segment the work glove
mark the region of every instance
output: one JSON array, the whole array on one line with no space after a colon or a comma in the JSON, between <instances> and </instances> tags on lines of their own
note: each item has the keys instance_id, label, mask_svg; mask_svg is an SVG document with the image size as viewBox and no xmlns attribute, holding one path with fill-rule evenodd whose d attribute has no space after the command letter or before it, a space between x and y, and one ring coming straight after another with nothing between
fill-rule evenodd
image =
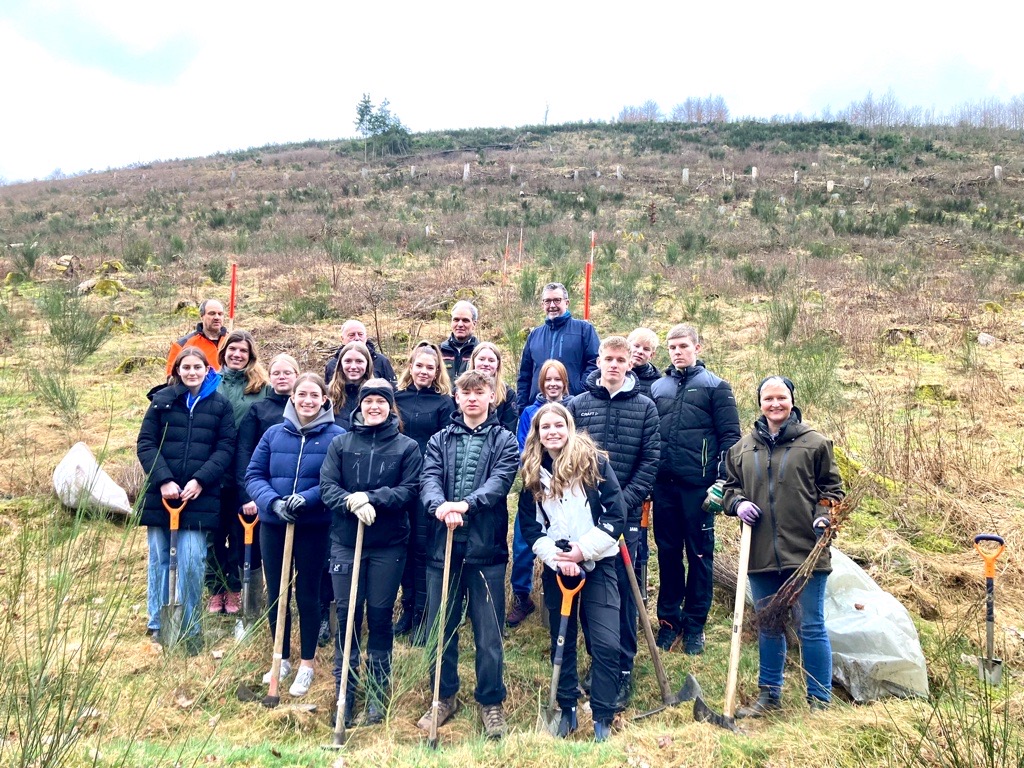
<instances>
[{"instance_id":1,"label":"work glove","mask_svg":"<svg viewBox=\"0 0 1024 768\"><path fill-rule=\"evenodd\" d=\"M815 518L812 524L816 539L820 539L831 522L830 517L828 516L820 516Z\"/></svg>"},{"instance_id":2,"label":"work glove","mask_svg":"<svg viewBox=\"0 0 1024 768\"><path fill-rule=\"evenodd\" d=\"M282 498L280 498L273 501L270 506L270 511L287 523L294 523L296 518L294 514L288 510L286 500Z\"/></svg>"},{"instance_id":3,"label":"work glove","mask_svg":"<svg viewBox=\"0 0 1024 768\"><path fill-rule=\"evenodd\" d=\"M752 527L758 522L761 512L758 506L749 501L745 500L736 505L736 514L743 522Z\"/></svg>"},{"instance_id":4,"label":"work glove","mask_svg":"<svg viewBox=\"0 0 1024 768\"><path fill-rule=\"evenodd\" d=\"M708 489L706 497L702 505L702 509L705 513L714 514L719 514L723 512L722 502L724 497L724 481L718 481Z\"/></svg>"},{"instance_id":5,"label":"work glove","mask_svg":"<svg viewBox=\"0 0 1024 768\"><path fill-rule=\"evenodd\" d=\"M284 499L288 512L294 514L306 505L306 499L300 494L295 493L289 496Z\"/></svg>"},{"instance_id":6,"label":"work glove","mask_svg":"<svg viewBox=\"0 0 1024 768\"><path fill-rule=\"evenodd\" d=\"M357 508L369 503L368 495L364 492L356 492L348 495L346 499L347 509L354 514Z\"/></svg>"},{"instance_id":7,"label":"work glove","mask_svg":"<svg viewBox=\"0 0 1024 768\"><path fill-rule=\"evenodd\" d=\"M368 502L357 508L352 512L364 525L369 526L375 522L376 512L374 506Z\"/></svg>"}]
</instances>

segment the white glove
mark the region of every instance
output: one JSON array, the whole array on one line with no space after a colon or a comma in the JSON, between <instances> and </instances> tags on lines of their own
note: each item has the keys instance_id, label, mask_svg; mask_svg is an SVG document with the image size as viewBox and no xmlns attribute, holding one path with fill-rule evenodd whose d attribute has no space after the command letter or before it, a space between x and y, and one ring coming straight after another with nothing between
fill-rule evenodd
<instances>
[{"instance_id":1,"label":"white glove","mask_svg":"<svg viewBox=\"0 0 1024 768\"><path fill-rule=\"evenodd\" d=\"M369 503L368 495L364 492L350 493L346 500L347 507L349 511L355 513L357 508Z\"/></svg>"},{"instance_id":2,"label":"white glove","mask_svg":"<svg viewBox=\"0 0 1024 768\"><path fill-rule=\"evenodd\" d=\"M374 507L371 503L366 503L352 511L356 516L364 525L369 526L374 523L376 516L376 512Z\"/></svg>"}]
</instances>

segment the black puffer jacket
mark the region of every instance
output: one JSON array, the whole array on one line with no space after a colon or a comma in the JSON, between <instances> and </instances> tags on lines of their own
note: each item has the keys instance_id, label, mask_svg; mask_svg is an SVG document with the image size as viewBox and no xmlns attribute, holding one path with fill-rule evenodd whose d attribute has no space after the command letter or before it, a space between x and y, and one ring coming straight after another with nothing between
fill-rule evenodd
<instances>
[{"instance_id":1,"label":"black puffer jacket","mask_svg":"<svg viewBox=\"0 0 1024 768\"><path fill-rule=\"evenodd\" d=\"M450 379L454 383L455 379L468 368L470 358L478 343L476 335L472 335L460 345L452 333L447 341L440 343L440 349L443 361Z\"/></svg>"},{"instance_id":2,"label":"black puffer jacket","mask_svg":"<svg viewBox=\"0 0 1024 768\"><path fill-rule=\"evenodd\" d=\"M428 440L431 436L445 427L451 422L451 415L457 410L451 396L441 394L432 389L419 389L412 383L407 389L395 391L395 402L401 417L403 434L415 440L420 450L421 456L425 452Z\"/></svg>"},{"instance_id":3,"label":"black puffer jacket","mask_svg":"<svg viewBox=\"0 0 1024 768\"><path fill-rule=\"evenodd\" d=\"M253 403L238 428L238 436L234 472L239 495L239 503L244 505L252 500L245 489L245 474L256 447L263 436L270 427L283 422L285 408L290 395L277 393L270 389L265 398Z\"/></svg>"},{"instance_id":4,"label":"black puffer jacket","mask_svg":"<svg viewBox=\"0 0 1024 768\"><path fill-rule=\"evenodd\" d=\"M705 488L725 477L724 455L741 437L737 407L731 386L705 368L703 362L698 360L696 364L681 370L672 367L652 387L652 396L660 416L661 458L658 481Z\"/></svg>"},{"instance_id":5,"label":"black puffer jacket","mask_svg":"<svg viewBox=\"0 0 1024 768\"><path fill-rule=\"evenodd\" d=\"M486 422L474 429L468 428L460 414L454 414L450 425L429 440L424 460L420 488L420 498L429 521L427 535L427 556L432 564L443 565L446 537L445 525L435 517L435 510L446 501L466 501L470 509L463 515L464 525L456 530L456 536L464 540L465 562L477 565L508 563L508 521L507 498L518 469L519 457L515 435L502 427L492 410ZM465 435L482 435L484 441L476 466L471 486L474 490L462 498L456 498L455 490L458 478L458 442Z\"/></svg>"},{"instance_id":6,"label":"black puffer jacket","mask_svg":"<svg viewBox=\"0 0 1024 768\"><path fill-rule=\"evenodd\" d=\"M231 472L236 443L236 433L232 404L215 390L203 395L190 410L184 401L188 388L180 384L159 386L147 393L151 403L144 417L137 441L137 455L148 476L145 500L140 522L144 526L169 527L169 516L161 501L160 485L172 480L182 487L194 478L203 488L201 495L188 503L180 519L180 528L192 530L215 530L219 523L221 482L224 475Z\"/></svg>"},{"instance_id":7,"label":"black puffer jacket","mask_svg":"<svg viewBox=\"0 0 1024 768\"><path fill-rule=\"evenodd\" d=\"M345 399L335 415L335 423L348 431L352 424L352 415L359 403L358 394L361 385L350 382L345 383Z\"/></svg>"},{"instance_id":8,"label":"black puffer jacket","mask_svg":"<svg viewBox=\"0 0 1024 768\"><path fill-rule=\"evenodd\" d=\"M376 511L376 521L364 531L364 547L389 547L407 544L409 534L409 515L415 513L422 459L415 441L399 432L396 417L393 413L382 425L368 426L363 423L361 414L357 414L349 432L333 439L321 469L320 482L321 501L332 511L331 541L346 547L354 547L359 519L348 510L346 501L350 493L365 492Z\"/></svg>"},{"instance_id":9,"label":"black puffer jacket","mask_svg":"<svg viewBox=\"0 0 1024 768\"><path fill-rule=\"evenodd\" d=\"M828 514L828 510L817 503L823 499L837 501L844 497L841 478L834 459L831 441L801 422L799 410L795 409L773 442L769 437L767 424L763 417L759 418L751 432L734 445L727 455L727 478L724 489L723 505L728 514L735 514L735 508L742 500L750 500L763 512L753 528L749 566L750 573L777 572L800 567L816 543L813 521L818 516ZM816 565L816 572L831 571L830 554L827 549Z\"/></svg>"},{"instance_id":10,"label":"black puffer jacket","mask_svg":"<svg viewBox=\"0 0 1024 768\"><path fill-rule=\"evenodd\" d=\"M611 398L607 389L598 384L601 371L594 371L587 379L588 391L572 398L568 406L578 429L586 431L599 446L608 452L611 465L620 484L629 522L639 522L641 515L641 505L652 489L658 470L660 455L659 415L653 401L641 394L636 378L630 371L622 388Z\"/></svg>"},{"instance_id":11,"label":"black puffer jacket","mask_svg":"<svg viewBox=\"0 0 1024 768\"><path fill-rule=\"evenodd\" d=\"M641 366L633 369L632 372L636 375L641 394L651 398L651 388L656 381L661 378L662 374L653 363L648 362Z\"/></svg>"}]
</instances>

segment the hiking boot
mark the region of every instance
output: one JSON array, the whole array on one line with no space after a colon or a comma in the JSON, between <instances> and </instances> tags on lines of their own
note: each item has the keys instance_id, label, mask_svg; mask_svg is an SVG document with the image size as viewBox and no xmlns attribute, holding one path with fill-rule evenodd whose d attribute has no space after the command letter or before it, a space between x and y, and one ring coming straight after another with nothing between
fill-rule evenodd
<instances>
[{"instance_id":1,"label":"hiking boot","mask_svg":"<svg viewBox=\"0 0 1024 768\"><path fill-rule=\"evenodd\" d=\"M631 672L627 671L620 674L617 694L614 705L615 712L622 712L629 706L632 695L632 681Z\"/></svg>"},{"instance_id":2,"label":"hiking boot","mask_svg":"<svg viewBox=\"0 0 1024 768\"><path fill-rule=\"evenodd\" d=\"M210 596L207 609L209 614L218 614L223 612L225 605L225 595L221 593L222 594L213 594Z\"/></svg>"},{"instance_id":3,"label":"hiking boot","mask_svg":"<svg viewBox=\"0 0 1024 768\"><path fill-rule=\"evenodd\" d=\"M660 626L657 638L656 644L662 651L670 652L679 638L679 630L666 620L660 620Z\"/></svg>"},{"instance_id":4,"label":"hiking boot","mask_svg":"<svg viewBox=\"0 0 1024 768\"><path fill-rule=\"evenodd\" d=\"M500 739L506 734L506 722L503 710L502 703L491 705L481 705L480 712L485 734L488 739Z\"/></svg>"},{"instance_id":5,"label":"hiking boot","mask_svg":"<svg viewBox=\"0 0 1024 768\"><path fill-rule=\"evenodd\" d=\"M366 698L367 706L363 721L365 725L375 725L384 721L387 713L387 698L390 691L390 655L379 656L371 651L368 666L369 675L366 684Z\"/></svg>"},{"instance_id":6,"label":"hiking boot","mask_svg":"<svg viewBox=\"0 0 1024 768\"><path fill-rule=\"evenodd\" d=\"M610 738L612 730L611 729L611 722L604 720L595 720L594 722L595 742L603 742Z\"/></svg>"},{"instance_id":7,"label":"hiking boot","mask_svg":"<svg viewBox=\"0 0 1024 768\"><path fill-rule=\"evenodd\" d=\"M449 720L458 710L460 705L456 694L450 697L440 699L438 706L438 728ZM432 707L417 721L417 727L428 732L431 727L432 717Z\"/></svg>"},{"instance_id":8,"label":"hiking boot","mask_svg":"<svg viewBox=\"0 0 1024 768\"><path fill-rule=\"evenodd\" d=\"M401 636L411 633L413 626L413 610L411 605L407 605L403 602L401 613L398 620L394 623L393 632L395 636Z\"/></svg>"},{"instance_id":9,"label":"hiking boot","mask_svg":"<svg viewBox=\"0 0 1024 768\"><path fill-rule=\"evenodd\" d=\"M526 619L529 615L533 613L536 607L529 594L515 594L513 597L513 609L507 614L506 623L509 627L516 627Z\"/></svg>"},{"instance_id":10,"label":"hiking boot","mask_svg":"<svg viewBox=\"0 0 1024 768\"><path fill-rule=\"evenodd\" d=\"M318 647L326 647L331 644L332 639L332 635L330 619L329 617L321 620L319 627L317 642Z\"/></svg>"},{"instance_id":11,"label":"hiking boot","mask_svg":"<svg viewBox=\"0 0 1024 768\"><path fill-rule=\"evenodd\" d=\"M781 701L779 696L771 693L768 689L762 688L759 697L751 706L738 709L735 714L736 719L749 718L758 718L763 717L773 712L781 710Z\"/></svg>"},{"instance_id":12,"label":"hiking boot","mask_svg":"<svg viewBox=\"0 0 1024 768\"><path fill-rule=\"evenodd\" d=\"M367 703L367 708L363 720L363 724L368 726L379 724L385 720L386 716L386 710L381 702L373 697Z\"/></svg>"},{"instance_id":13,"label":"hiking boot","mask_svg":"<svg viewBox=\"0 0 1024 768\"><path fill-rule=\"evenodd\" d=\"M241 608L241 594L238 592L230 592L223 596L224 611L228 614L234 615L239 613Z\"/></svg>"},{"instance_id":14,"label":"hiking boot","mask_svg":"<svg viewBox=\"0 0 1024 768\"><path fill-rule=\"evenodd\" d=\"M832 702L825 700L814 697L808 697L808 704L812 713L820 712L829 710Z\"/></svg>"},{"instance_id":15,"label":"hiking boot","mask_svg":"<svg viewBox=\"0 0 1024 768\"><path fill-rule=\"evenodd\" d=\"M699 655L704 652L705 644L705 637L703 632L684 635L684 652L688 655Z\"/></svg>"},{"instance_id":16,"label":"hiking boot","mask_svg":"<svg viewBox=\"0 0 1024 768\"><path fill-rule=\"evenodd\" d=\"M289 689L289 694L294 697L300 697L304 696L308 693L313 681L314 675L314 670L312 666L300 666L295 679Z\"/></svg>"},{"instance_id":17,"label":"hiking boot","mask_svg":"<svg viewBox=\"0 0 1024 768\"><path fill-rule=\"evenodd\" d=\"M289 676L292 668L290 661L285 659L281 661L280 670L280 679L282 680ZM266 672L262 679L263 684L268 685L270 684L272 676L272 668Z\"/></svg>"},{"instance_id":18,"label":"hiking boot","mask_svg":"<svg viewBox=\"0 0 1024 768\"><path fill-rule=\"evenodd\" d=\"M561 714L557 732L558 737L565 739L578 728L577 709L574 705L573 707L565 707L561 709Z\"/></svg>"}]
</instances>

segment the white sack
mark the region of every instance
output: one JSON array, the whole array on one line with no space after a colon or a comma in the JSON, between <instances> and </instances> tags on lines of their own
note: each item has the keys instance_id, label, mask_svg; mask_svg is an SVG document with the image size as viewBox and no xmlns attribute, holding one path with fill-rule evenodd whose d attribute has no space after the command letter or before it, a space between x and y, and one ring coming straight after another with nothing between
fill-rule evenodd
<instances>
[{"instance_id":1,"label":"white sack","mask_svg":"<svg viewBox=\"0 0 1024 768\"><path fill-rule=\"evenodd\" d=\"M82 507L117 512L123 514L130 514L132 510L126 491L117 484L98 464L92 453L84 442L77 442L69 451L56 467L53 474L53 484L55 492L63 504L74 509Z\"/></svg>"}]
</instances>

